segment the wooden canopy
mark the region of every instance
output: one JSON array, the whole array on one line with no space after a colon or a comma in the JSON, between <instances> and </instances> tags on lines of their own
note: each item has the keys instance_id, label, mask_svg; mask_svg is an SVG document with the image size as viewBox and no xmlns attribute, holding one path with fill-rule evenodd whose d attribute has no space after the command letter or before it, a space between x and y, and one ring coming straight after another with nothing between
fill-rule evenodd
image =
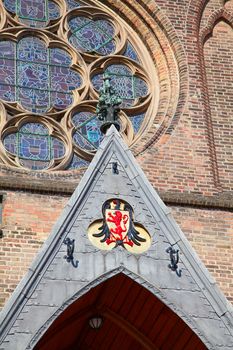
<instances>
[{"instance_id":1,"label":"wooden canopy","mask_svg":"<svg viewBox=\"0 0 233 350\"><path fill-rule=\"evenodd\" d=\"M124 350L128 349L133 350L145 349L164 350L204 350L206 347L192 330L185 324L183 320L172 311L149 291L126 276L122 274L118 274L95 287L67 308L53 323L37 345L35 350L48 350L52 349L61 350L93 350L97 349L106 350ZM89 324L89 320L97 315L103 319L103 325L98 329L92 329Z\"/></svg>"}]
</instances>

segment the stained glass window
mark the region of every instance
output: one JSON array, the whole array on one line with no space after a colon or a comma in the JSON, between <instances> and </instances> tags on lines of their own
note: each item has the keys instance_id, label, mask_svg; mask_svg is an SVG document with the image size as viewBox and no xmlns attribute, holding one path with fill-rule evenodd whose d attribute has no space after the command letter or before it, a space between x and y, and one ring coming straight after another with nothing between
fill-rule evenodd
<instances>
[{"instance_id":1,"label":"stained glass window","mask_svg":"<svg viewBox=\"0 0 233 350\"><path fill-rule=\"evenodd\" d=\"M73 101L72 89L73 90L81 86L82 82L80 74L76 72L69 67L71 63L71 59L68 53L62 49L56 48L47 49L43 41L36 37L24 37L17 44L11 41L0 41L0 98L8 102L17 101L27 110L36 113L43 113L54 107L59 110L67 108Z\"/></svg>"},{"instance_id":2,"label":"stained glass window","mask_svg":"<svg viewBox=\"0 0 233 350\"><path fill-rule=\"evenodd\" d=\"M126 47L123 54L124 56L129 58L137 62L141 62L140 61L136 52L136 51L132 45L128 40L126 46Z\"/></svg>"},{"instance_id":3,"label":"stained glass window","mask_svg":"<svg viewBox=\"0 0 233 350\"><path fill-rule=\"evenodd\" d=\"M77 8L83 6L88 6L86 5L88 4L83 1L70 0L66 0L67 5L69 10Z\"/></svg>"},{"instance_id":4,"label":"stained glass window","mask_svg":"<svg viewBox=\"0 0 233 350\"><path fill-rule=\"evenodd\" d=\"M50 164L51 160L63 157L65 153L65 147L62 141L50 135L48 129L45 125L38 123L26 123L20 128L18 132L9 134L5 137L3 142L5 147L7 151L18 157L21 165L30 169L35 170L39 170L47 168Z\"/></svg>"},{"instance_id":5,"label":"stained glass window","mask_svg":"<svg viewBox=\"0 0 233 350\"><path fill-rule=\"evenodd\" d=\"M103 85L103 75L106 71L110 77L110 83L116 93L122 100L119 117L120 131L129 142L134 142L145 128L145 119L151 117L154 83L144 68L148 66L148 55L140 40L127 25L98 1L79 0L3 0L7 15L3 17L0 44L0 101L7 114L1 120L0 136L5 148L2 162L8 164L33 170L66 170L79 169L87 166L91 158L98 148L103 138L100 128L102 122L97 118L95 111L100 90Z\"/></svg>"},{"instance_id":6,"label":"stained glass window","mask_svg":"<svg viewBox=\"0 0 233 350\"><path fill-rule=\"evenodd\" d=\"M103 136L100 130L100 127L101 123L94 113L88 112L84 111L86 112L80 112L75 114L72 118L73 125L75 126L75 132L73 136L73 140L76 145L87 150L92 151L98 148L103 138Z\"/></svg>"},{"instance_id":7,"label":"stained glass window","mask_svg":"<svg viewBox=\"0 0 233 350\"><path fill-rule=\"evenodd\" d=\"M87 167L89 164L89 162L79 157L75 154L74 154L71 161L69 165L66 169L69 170L77 169Z\"/></svg>"},{"instance_id":8,"label":"stained glass window","mask_svg":"<svg viewBox=\"0 0 233 350\"><path fill-rule=\"evenodd\" d=\"M108 21L103 19L93 20L83 16L72 18L69 22L69 26L72 33L69 39L70 42L76 49L84 52L95 53L95 52L101 55L107 55L112 53L115 51L114 32L114 28L112 24Z\"/></svg>"},{"instance_id":9,"label":"stained glass window","mask_svg":"<svg viewBox=\"0 0 233 350\"><path fill-rule=\"evenodd\" d=\"M132 123L135 134L137 134L141 127L143 121L145 117L145 113L141 113L143 114L136 115L130 118L131 122Z\"/></svg>"},{"instance_id":10,"label":"stained glass window","mask_svg":"<svg viewBox=\"0 0 233 350\"><path fill-rule=\"evenodd\" d=\"M147 85L145 81L135 75L133 75L131 71L127 66L119 64L114 64L107 67L106 71L109 75L111 79L111 84L118 96L122 98L123 101L122 106L124 107L128 107L132 106L137 98L147 95L148 91ZM92 78L92 82L95 89L99 91L103 85L103 74L97 74Z\"/></svg>"},{"instance_id":11,"label":"stained glass window","mask_svg":"<svg viewBox=\"0 0 233 350\"><path fill-rule=\"evenodd\" d=\"M54 20L60 17L60 9L56 2L49 0L4 0L4 4L6 9L11 12L16 14L16 15L22 23L28 26L35 27L45 27L50 20Z\"/></svg>"}]
</instances>

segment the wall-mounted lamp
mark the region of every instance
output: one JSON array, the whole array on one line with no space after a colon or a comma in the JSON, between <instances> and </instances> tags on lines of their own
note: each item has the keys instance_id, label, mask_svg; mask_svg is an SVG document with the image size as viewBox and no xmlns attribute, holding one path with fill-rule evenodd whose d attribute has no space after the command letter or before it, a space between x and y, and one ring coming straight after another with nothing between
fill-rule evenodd
<instances>
[{"instance_id":1,"label":"wall-mounted lamp","mask_svg":"<svg viewBox=\"0 0 233 350\"><path fill-rule=\"evenodd\" d=\"M96 329L96 330L100 329L103 323L103 318L100 316L95 316L90 319L89 320L89 324L92 329Z\"/></svg>"}]
</instances>

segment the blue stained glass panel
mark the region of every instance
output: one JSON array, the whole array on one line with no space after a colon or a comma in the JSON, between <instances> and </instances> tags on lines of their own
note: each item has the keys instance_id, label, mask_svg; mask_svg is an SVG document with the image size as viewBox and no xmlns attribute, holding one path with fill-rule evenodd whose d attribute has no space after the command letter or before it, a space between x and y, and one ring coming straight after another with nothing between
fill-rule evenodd
<instances>
[{"instance_id":1,"label":"blue stained glass panel","mask_svg":"<svg viewBox=\"0 0 233 350\"><path fill-rule=\"evenodd\" d=\"M75 154L74 154L71 161L69 165L66 169L68 170L77 169L81 168L86 167L89 165L89 162L79 157Z\"/></svg>"},{"instance_id":2,"label":"blue stained glass panel","mask_svg":"<svg viewBox=\"0 0 233 350\"><path fill-rule=\"evenodd\" d=\"M15 99L15 68L14 61L12 60L4 59L0 58L0 98L1 98L7 101L14 101Z\"/></svg>"},{"instance_id":3,"label":"blue stained glass panel","mask_svg":"<svg viewBox=\"0 0 233 350\"><path fill-rule=\"evenodd\" d=\"M70 55L64 50L59 48L51 48L50 51L50 63L56 65L61 65L70 66L72 62Z\"/></svg>"},{"instance_id":4,"label":"blue stained glass panel","mask_svg":"<svg viewBox=\"0 0 233 350\"><path fill-rule=\"evenodd\" d=\"M109 35L107 36L113 37L115 32L115 30L113 26L110 22L103 19L99 19L101 20L96 20L95 23L98 27L98 28L102 28L100 29Z\"/></svg>"},{"instance_id":5,"label":"blue stained glass panel","mask_svg":"<svg viewBox=\"0 0 233 350\"><path fill-rule=\"evenodd\" d=\"M83 1L67 0L66 1L66 2L68 6L68 8L69 10L83 6L87 6L87 4Z\"/></svg>"},{"instance_id":6,"label":"blue stained glass panel","mask_svg":"<svg viewBox=\"0 0 233 350\"><path fill-rule=\"evenodd\" d=\"M69 37L69 41L71 45L75 47L77 51L81 51L82 53L83 49L83 48L81 44L77 38L76 36L72 35Z\"/></svg>"},{"instance_id":7,"label":"blue stained glass panel","mask_svg":"<svg viewBox=\"0 0 233 350\"><path fill-rule=\"evenodd\" d=\"M15 99L15 87L13 86L8 85L4 85L0 83L0 98L6 101L11 102L15 101L16 97Z\"/></svg>"},{"instance_id":8,"label":"blue stained glass panel","mask_svg":"<svg viewBox=\"0 0 233 350\"><path fill-rule=\"evenodd\" d=\"M73 140L75 144L81 148L91 151L94 151L96 148L85 138L78 132L76 131L73 136Z\"/></svg>"},{"instance_id":9,"label":"blue stained glass panel","mask_svg":"<svg viewBox=\"0 0 233 350\"><path fill-rule=\"evenodd\" d=\"M116 47L115 43L112 39L111 41L107 43L103 46L98 48L98 53L100 53L102 55L108 55L115 51Z\"/></svg>"},{"instance_id":10,"label":"blue stained glass panel","mask_svg":"<svg viewBox=\"0 0 233 350\"><path fill-rule=\"evenodd\" d=\"M70 68L71 58L67 52L62 49L57 48L47 49L44 42L40 39L36 37L24 37L17 45L10 41L0 41L0 98L7 101L18 101L26 109L38 113L43 113L50 109L54 104L57 109L67 108L73 101L73 96L72 91L80 87L83 82L79 73Z\"/></svg>"},{"instance_id":11,"label":"blue stained glass panel","mask_svg":"<svg viewBox=\"0 0 233 350\"><path fill-rule=\"evenodd\" d=\"M5 137L3 141L4 147L5 147L7 151L11 152L13 154L17 154L17 134L13 133L15 134L10 134Z\"/></svg>"},{"instance_id":12,"label":"blue stained glass panel","mask_svg":"<svg viewBox=\"0 0 233 350\"><path fill-rule=\"evenodd\" d=\"M97 148L99 147L101 140L102 142L103 135L100 130L101 123L98 118L94 118L80 128L79 127L79 131L83 134L81 135L85 135L88 140L89 141Z\"/></svg>"},{"instance_id":13,"label":"blue stained glass panel","mask_svg":"<svg viewBox=\"0 0 233 350\"><path fill-rule=\"evenodd\" d=\"M136 98L143 96L146 96L148 93L148 88L146 83L143 79L136 77L134 77L134 93Z\"/></svg>"},{"instance_id":14,"label":"blue stained glass panel","mask_svg":"<svg viewBox=\"0 0 233 350\"><path fill-rule=\"evenodd\" d=\"M14 0L4 0L4 5L7 10L14 13L16 12L16 1Z\"/></svg>"},{"instance_id":15,"label":"blue stained glass panel","mask_svg":"<svg viewBox=\"0 0 233 350\"><path fill-rule=\"evenodd\" d=\"M73 99L72 95L66 93L52 92L50 96L51 96L51 105L52 105L56 108L60 110L66 109L73 101Z\"/></svg>"},{"instance_id":16,"label":"blue stained glass panel","mask_svg":"<svg viewBox=\"0 0 233 350\"><path fill-rule=\"evenodd\" d=\"M47 65L43 65L32 63L22 62L18 62L17 71L17 80L18 78L17 84L18 86L23 87L46 90L48 90L48 75L49 71Z\"/></svg>"},{"instance_id":17,"label":"blue stained glass panel","mask_svg":"<svg viewBox=\"0 0 233 350\"><path fill-rule=\"evenodd\" d=\"M63 142L56 138L52 137L51 138L51 146L52 158L56 158L55 159L63 157L65 153L65 147L63 143Z\"/></svg>"},{"instance_id":18,"label":"blue stained glass panel","mask_svg":"<svg viewBox=\"0 0 233 350\"><path fill-rule=\"evenodd\" d=\"M111 54L115 49L115 44L113 38L114 32L114 28L110 22L105 20L99 20L95 21L82 16L73 18L69 22L69 26L73 34L69 39L72 44L79 50L87 52L97 52L103 55Z\"/></svg>"},{"instance_id":19,"label":"blue stained glass panel","mask_svg":"<svg viewBox=\"0 0 233 350\"><path fill-rule=\"evenodd\" d=\"M82 81L80 75L74 71L67 67L59 66L52 66L50 71L51 73L51 89L55 91L61 92L65 92L66 93L71 91L81 86Z\"/></svg>"},{"instance_id":20,"label":"blue stained glass panel","mask_svg":"<svg viewBox=\"0 0 233 350\"><path fill-rule=\"evenodd\" d=\"M49 135L48 129L43 124L37 123L25 123L20 129L21 132L26 133L42 135Z\"/></svg>"},{"instance_id":21,"label":"blue stained glass panel","mask_svg":"<svg viewBox=\"0 0 233 350\"><path fill-rule=\"evenodd\" d=\"M43 41L36 37L25 37L18 42L17 47L17 59L26 61L30 61L38 63L48 63L48 51Z\"/></svg>"},{"instance_id":22,"label":"blue stained glass panel","mask_svg":"<svg viewBox=\"0 0 233 350\"><path fill-rule=\"evenodd\" d=\"M58 5L54 2L53 1L49 1L48 4L48 16L50 20L54 20L60 17L60 9Z\"/></svg>"},{"instance_id":23,"label":"blue stained glass panel","mask_svg":"<svg viewBox=\"0 0 233 350\"><path fill-rule=\"evenodd\" d=\"M20 0L17 5L17 15L21 18L25 18L33 20L34 19L40 21L46 21L47 4L46 0Z\"/></svg>"},{"instance_id":24,"label":"blue stained glass panel","mask_svg":"<svg viewBox=\"0 0 233 350\"><path fill-rule=\"evenodd\" d=\"M50 96L46 90L41 90L31 89L26 87L24 88L18 88L17 91L17 100L19 100L22 106L26 109L31 111L35 113L43 113L47 110L48 110L51 104L50 101Z\"/></svg>"},{"instance_id":25,"label":"blue stained glass panel","mask_svg":"<svg viewBox=\"0 0 233 350\"><path fill-rule=\"evenodd\" d=\"M11 41L6 40L2 40L1 42L0 40L0 57L2 58L6 58L14 60L16 49L16 43L15 43Z\"/></svg>"},{"instance_id":26,"label":"blue stained glass panel","mask_svg":"<svg viewBox=\"0 0 233 350\"><path fill-rule=\"evenodd\" d=\"M6 9L11 12L16 14L17 16L23 24L33 27L44 27L50 19L54 20L60 17L60 9L58 5L54 1L48 0L5 0L4 3Z\"/></svg>"},{"instance_id":27,"label":"blue stained glass panel","mask_svg":"<svg viewBox=\"0 0 233 350\"><path fill-rule=\"evenodd\" d=\"M145 116L145 113L141 113L143 114L132 116L134 117L130 117L130 119L132 123L135 134L138 133L139 130L141 126Z\"/></svg>"},{"instance_id":28,"label":"blue stained glass panel","mask_svg":"<svg viewBox=\"0 0 233 350\"><path fill-rule=\"evenodd\" d=\"M85 144L85 148L89 150L93 149L93 146L91 149L89 143L96 148L98 148L101 141L102 141L103 137L103 136L100 130L101 123L94 113L86 111L84 111L76 114L72 117L72 121L74 125L76 128L77 132L75 133L73 138L75 143L79 146L82 144ZM84 138L80 138L80 134L81 134L85 137Z\"/></svg>"},{"instance_id":29,"label":"blue stained glass panel","mask_svg":"<svg viewBox=\"0 0 233 350\"><path fill-rule=\"evenodd\" d=\"M19 158L22 158L36 160L50 160L50 150L49 137L40 135L23 133L19 132L19 150L18 154Z\"/></svg>"},{"instance_id":30,"label":"blue stained glass panel","mask_svg":"<svg viewBox=\"0 0 233 350\"><path fill-rule=\"evenodd\" d=\"M20 164L24 167L33 170L42 170L47 169L50 163L50 161L33 160L27 159L20 159Z\"/></svg>"},{"instance_id":31,"label":"blue stained glass panel","mask_svg":"<svg viewBox=\"0 0 233 350\"><path fill-rule=\"evenodd\" d=\"M133 47L129 41L127 41L126 49L125 50L123 54L125 56L137 62L141 62L140 61L137 54L135 49Z\"/></svg>"},{"instance_id":32,"label":"blue stained glass panel","mask_svg":"<svg viewBox=\"0 0 233 350\"><path fill-rule=\"evenodd\" d=\"M37 170L47 168L49 164L52 159L56 159L64 156L65 152L65 146L63 142L59 139L49 135L49 131L47 127L40 123L26 123L20 128L18 132L14 133L8 135L4 138L3 143L6 149L14 155L19 157L20 163L24 166L31 169Z\"/></svg>"},{"instance_id":33,"label":"blue stained glass panel","mask_svg":"<svg viewBox=\"0 0 233 350\"><path fill-rule=\"evenodd\" d=\"M132 72L131 72L130 68L127 67L127 66L119 64L113 64L115 65L111 65L105 70L111 75L121 75L132 76Z\"/></svg>"},{"instance_id":34,"label":"blue stained glass panel","mask_svg":"<svg viewBox=\"0 0 233 350\"><path fill-rule=\"evenodd\" d=\"M88 18L84 17L75 17L73 18L69 21L69 26L72 32L74 32L82 27L83 27L92 21Z\"/></svg>"},{"instance_id":35,"label":"blue stained glass panel","mask_svg":"<svg viewBox=\"0 0 233 350\"><path fill-rule=\"evenodd\" d=\"M87 122L87 121L91 119L95 116L94 113L86 111L82 112L80 112L75 114L72 118L72 121L75 127L78 128L83 124Z\"/></svg>"}]
</instances>

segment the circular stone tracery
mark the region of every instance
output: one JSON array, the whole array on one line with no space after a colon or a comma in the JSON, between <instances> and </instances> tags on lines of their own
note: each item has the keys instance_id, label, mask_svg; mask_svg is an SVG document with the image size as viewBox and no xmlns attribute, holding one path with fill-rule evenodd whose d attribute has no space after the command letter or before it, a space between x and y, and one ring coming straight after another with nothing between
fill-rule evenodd
<instances>
[{"instance_id":1,"label":"circular stone tracery","mask_svg":"<svg viewBox=\"0 0 233 350\"><path fill-rule=\"evenodd\" d=\"M172 120L178 100L179 89L174 90L174 85L170 80L179 81L176 57L167 39L165 44L150 33L149 25L146 33L156 53L154 58L150 51L150 45L147 41L148 52L138 37L126 23L116 16L98 1L54 0L56 4L54 11L49 3L54 20L43 21L43 27L50 28L57 36L45 30L7 28L3 30L0 39L0 96L8 114L5 121L1 121L1 139L6 136L7 120L12 120L12 127L18 123L17 113L34 112L33 118L35 123L40 123L41 113L44 118L43 122L50 131L51 125L51 117L58 122L63 129L57 130L59 140L67 139L66 146L66 152L63 157L50 161L47 170L60 170L80 168L86 165L86 160L90 161L100 142L102 137L99 130L100 123L95 115L95 111L102 83L103 74L107 71L111 79L111 84L123 101L120 114L121 134L130 146L135 144L141 138L143 147L149 140L145 133L150 127L155 135L162 135ZM6 151L3 159L3 163L21 167L25 166L20 162ZM19 24L20 18L14 17L14 22L7 14L5 26ZM40 62L39 50L42 54L47 49L47 57ZM27 56L29 51L38 58L30 60ZM38 43L31 45L31 49L26 49L32 40ZM25 5L28 0L16 0ZM119 12L127 10L125 3ZM32 22L23 22L27 25L37 25ZM8 0L7 4L14 4L15 0ZM8 57L6 52L10 47L11 52ZM161 37L158 24L157 36ZM44 48L37 50L41 43ZM3 45L8 45L5 51ZM58 19L58 12L62 16ZM27 43L26 39L31 38ZM85 117L82 123L84 112Z\"/></svg>"}]
</instances>

